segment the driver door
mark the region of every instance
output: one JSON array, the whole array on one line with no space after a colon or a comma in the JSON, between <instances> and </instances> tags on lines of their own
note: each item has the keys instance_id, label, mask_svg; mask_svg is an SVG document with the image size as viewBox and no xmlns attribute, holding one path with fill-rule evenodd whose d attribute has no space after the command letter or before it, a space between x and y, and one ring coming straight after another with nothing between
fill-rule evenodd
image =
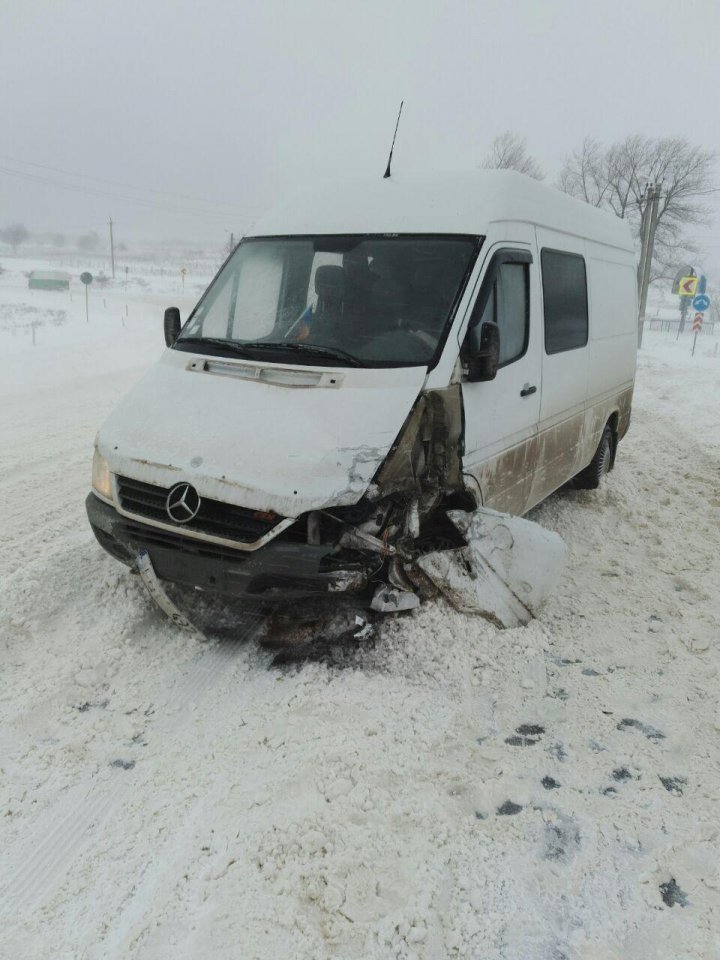
<instances>
[{"instance_id":1,"label":"driver door","mask_svg":"<svg viewBox=\"0 0 720 960\"><path fill-rule=\"evenodd\" d=\"M537 309L539 303L537 269L528 247L501 245L492 254L471 316L468 331L477 324L490 321L498 325L500 341L499 363L496 377L490 381L472 382L467 376L462 383L465 423L463 470L472 475L481 489L483 505L499 511L522 515L529 504L533 474L536 465L541 391L541 345Z\"/></svg>"}]
</instances>

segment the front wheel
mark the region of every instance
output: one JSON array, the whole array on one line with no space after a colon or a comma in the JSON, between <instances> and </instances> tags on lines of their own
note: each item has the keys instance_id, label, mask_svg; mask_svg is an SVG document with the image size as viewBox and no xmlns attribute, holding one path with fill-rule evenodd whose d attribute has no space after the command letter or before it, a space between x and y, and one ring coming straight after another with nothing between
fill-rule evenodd
<instances>
[{"instance_id":1,"label":"front wheel","mask_svg":"<svg viewBox=\"0 0 720 960\"><path fill-rule=\"evenodd\" d=\"M613 465L614 443L614 437L610 425L605 425L600 443L590 464L574 478L574 485L580 489L597 489L605 475L609 472Z\"/></svg>"}]
</instances>

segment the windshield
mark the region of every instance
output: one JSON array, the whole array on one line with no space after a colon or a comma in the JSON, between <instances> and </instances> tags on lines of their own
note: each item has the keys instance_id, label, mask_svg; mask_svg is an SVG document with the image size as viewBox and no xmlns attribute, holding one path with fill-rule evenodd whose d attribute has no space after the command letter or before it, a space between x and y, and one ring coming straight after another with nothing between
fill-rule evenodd
<instances>
[{"instance_id":1,"label":"windshield","mask_svg":"<svg viewBox=\"0 0 720 960\"><path fill-rule=\"evenodd\" d=\"M365 235L254 239L242 242L198 305L175 344L176 348L327 366L340 365L384 366L427 365L432 361L459 298L478 249L478 238L459 236L369 236Z\"/></svg>"}]
</instances>

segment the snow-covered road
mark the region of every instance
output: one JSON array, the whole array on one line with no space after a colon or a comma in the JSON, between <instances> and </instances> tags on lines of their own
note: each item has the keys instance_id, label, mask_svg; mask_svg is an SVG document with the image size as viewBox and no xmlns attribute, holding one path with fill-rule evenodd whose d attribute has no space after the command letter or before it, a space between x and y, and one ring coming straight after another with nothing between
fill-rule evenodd
<instances>
[{"instance_id":1,"label":"snow-covered road","mask_svg":"<svg viewBox=\"0 0 720 960\"><path fill-rule=\"evenodd\" d=\"M23 958L225 960L385 958L511 960L711 960L720 956L718 627L720 480L720 364L708 339L691 361L688 343L646 334L631 431L602 491L557 493L532 516L564 537L571 551L570 569L538 622L505 632L440 605L426 604L416 615L387 622L374 647L359 651L344 669L313 663L278 671L252 639L257 620L249 610L245 637L203 646L162 620L133 576L95 545L84 515L93 433L105 415L162 348L161 314L148 295L126 319L86 324L75 303L62 326L40 328L35 349L26 333L0 329L1 569L0 618L0 956ZM8 285L0 288L0 303L23 303L29 294Z\"/></svg>"}]
</instances>

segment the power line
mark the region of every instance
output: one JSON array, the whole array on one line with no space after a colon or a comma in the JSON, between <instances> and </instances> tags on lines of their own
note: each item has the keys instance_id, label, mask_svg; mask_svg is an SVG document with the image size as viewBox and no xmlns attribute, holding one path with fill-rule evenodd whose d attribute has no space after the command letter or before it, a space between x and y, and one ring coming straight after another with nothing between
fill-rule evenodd
<instances>
[{"instance_id":1,"label":"power line","mask_svg":"<svg viewBox=\"0 0 720 960\"><path fill-rule=\"evenodd\" d=\"M260 212L257 208L249 208L243 205L231 204L220 201L195 197L188 195L125 183L82 173L78 173L31 161L0 154L0 159L14 163L35 167L78 179L85 179L142 192L147 192L182 200L204 204L208 204L216 206L231 207L238 210L245 210L256 215Z\"/></svg>"},{"instance_id":2,"label":"power line","mask_svg":"<svg viewBox=\"0 0 720 960\"><path fill-rule=\"evenodd\" d=\"M127 196L62 182L31 173L27 173L0 166L0 172L26 181L49 185L83 194L89 196L112 199L135 204L146 208L159 210L192 217L200 217L223 223L231 223L236 219L253 220L257 218L253 215L229 213L225 215L208 211L185 208L173 207L147 199Z\"/></svg>"},{"instance_id":3,"label":"power line","mask_svg":"<svg viewBox=\"0 0 720 960\"><path fill-rule=\"evenodd\" d=\"M205 217L226 222L232 220L234 215L224 216L218 213L212 213L208 211L194 210L187 208L172 207L147 199L122 195L79 185L66 183L34 174L19 171L0 166L0 173L19 178L31 182L49 185L91 196L119 200L136 204L152 209L158 209L186 215ZM244 220L253 218L243 215Z\"/></svg>"}]
</instances>

